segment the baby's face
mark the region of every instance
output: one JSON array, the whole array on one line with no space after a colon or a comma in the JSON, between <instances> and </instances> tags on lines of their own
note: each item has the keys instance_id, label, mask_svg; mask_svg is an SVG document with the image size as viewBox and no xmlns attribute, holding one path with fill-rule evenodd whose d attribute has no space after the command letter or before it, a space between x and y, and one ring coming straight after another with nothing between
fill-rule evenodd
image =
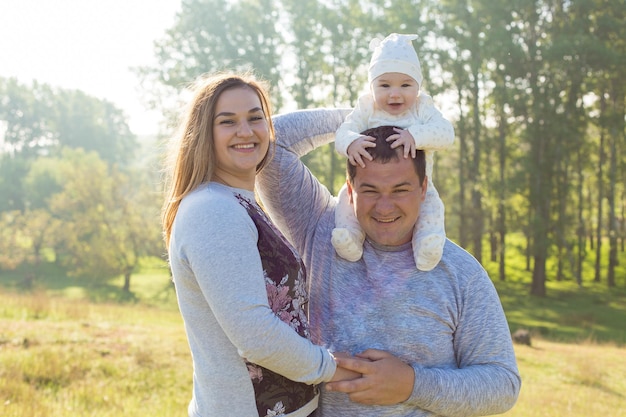
<instances>
[{"instance_id":1,"label":"baby's face","mask_svg":"<svg viewBox=\"0 0 626 417\"><path fill-rule=\"evenodd\" d=\"M399 115L405 112L415 104L419 90L419 84L411 77L402 73L384 73L372 81L371 87L376 106L381 110L393 115Z\"/></svg>"}]
</instances>

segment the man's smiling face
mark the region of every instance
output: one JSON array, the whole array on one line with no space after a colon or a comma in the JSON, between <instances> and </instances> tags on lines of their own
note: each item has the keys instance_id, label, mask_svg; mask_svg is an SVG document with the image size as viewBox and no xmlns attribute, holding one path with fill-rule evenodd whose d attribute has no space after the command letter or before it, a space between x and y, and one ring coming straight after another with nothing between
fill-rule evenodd
<instances>
[{"instance_id":1,"label":"man's smiling face","mask_svg":"<svg viewBox=\"0 0 626 417\"><path fill-rule=\"evenodd\" d=\"M348 192L355 211L356 216L367 237L372 241L378 244L390 246L396 246L411 242L413 231L418 219L421 205L424 200L427 186L427 177L421 185L412 159L400 156L397 160L393 159L385 163L375 161L366 161L366 168L356 167L356 173L351 185L348 181Z\"/></svg>"}]
</instances>

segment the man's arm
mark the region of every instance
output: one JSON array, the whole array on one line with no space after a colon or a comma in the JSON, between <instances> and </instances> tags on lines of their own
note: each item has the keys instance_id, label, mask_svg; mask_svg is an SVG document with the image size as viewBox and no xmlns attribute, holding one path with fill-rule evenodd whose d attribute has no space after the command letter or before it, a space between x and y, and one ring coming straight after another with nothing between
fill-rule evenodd
<instances>
[{"instance_id":1,"label":"man's arm","mask_svg":"<svg viewBox=\"0 0 626 417\"><path fill-rule=\"evenodd\" d=\"M275 116L273 120L276 133L276 142L275 153L271 161L257 176L257 190L263 205L273 221L302 255L307 236L315 229L317 221L331 203L333 197L300 160L300 158L318 147L334 141L335 132L349 112L349 109L316 109L297 111Z\"/></svg>"}]
</instances>

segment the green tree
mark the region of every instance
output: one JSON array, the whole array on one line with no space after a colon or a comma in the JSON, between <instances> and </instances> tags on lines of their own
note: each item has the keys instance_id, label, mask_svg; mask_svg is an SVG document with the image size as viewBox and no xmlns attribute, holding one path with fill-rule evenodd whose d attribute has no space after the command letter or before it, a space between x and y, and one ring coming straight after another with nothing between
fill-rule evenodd
<instances>
[{"instance_id":1,"label":"green tree","mask_svg":"<svg viewBox=\"0 0 626 417\"><path fill-rule=\"evenodd\" d=\"M526 267L532 273L531 294L543 296L549 279L575 279L581 286L586 279L581 268L589 247L596 252L598 281L605 271L609 285L615 282L614 270L624 249L623 222L625 188L624 89L625 0L522 1L458 0L413 0L391 5L387 0L328 0L312 2L281 1L270 4L245 2L185 1L176 25L156 47L160 65L149 73L166 88L179 88L202 72L225 68L255 67L273 83L275 99L291 99L297 108L352 106L365 89L370 39L394 32L419 34L415 46L422 63L426 92L451 100L457 142L456 149L438 154L435 170L436 184L446 203L448 233L482 260L484 242L489 238L491 259L499 261L500 279L505 279L506 246L511 232L525 235ZM342 165L331 144L307 156L305 163L333 192L344 180ZM233 13L245 6L258 13L257 22L249 22L249 15ZM267 76L265 63L270 62L276 77ZM239 38L247 40L245 48L233 48ZM254 39L257 33L264 33L263 40Z\"/></svg>"},{"instance_id":2,"label":"green tree","mask_svg":"<svg viewBox=\"0 0 626 417\"><path fill-rule=\"evenodd\" d=\"M15 156L8 153L0 154L0 195L3 195L0 199L0 212L18 210L24 210L25 201L24 190L22 186L22 181L28 171L30 163L27 159L21 156Z\"/></svg>"},{"instance_id":3,"label":"green tree","mask_svg":"<svg viewBox=\"0 0 626 417\"><path fill-rule=\"evenodd\" d=\"M288 84L288 88L297 108L305 109L323 104L328 98L323 96L315 97L314 90L309 86L318 85L323 85L327 67L324 61L327 54L320 45L326 43L329 36L328 31L324 26L324 18L325 10L321 2L304 2L297 0L282 0L284 20L288 22L289 38L292 39L288 42L290 53L285 59L294 63L294 81Z\"/></svg>"},{"instance_id":4,"label":"green tree","mask_svg":"<svg viewBox=\"0 0 626 417\"><path fill-rule=\"evenodd\" d=\"M552 28L552 41L550 47L546 49L546 57L551 63L555 88L561 92L558 99L557 113L552 122L552 126L559 126L555 130L556 147L555 154L559 157L555 164L555 206L552 210L557 216L553 219L557 257L557 265L556 280L563 280L566 261L569 261L573 275L578 274L572 251L574 242L580 242L580 238L577 234L581 228L577 223L580 216L580 209L576 210L576 206L582 203L582 198L571 199L573 193L581 195L581 191L576 191L583 178L582 170L589 166L581 158L579 150L586 147L586 134L589 122L583 99L586 92L586 75L589 70L589 48L585 46L589 43L590 25L587 11L579 3L568 6L555 7L555 23ZM577 281L581 284L582 278L577 276Z\"/></svg>"},{"instance_id":5,"label":"green tree","mask_svg":"<svg viewBox=\"0 0 626 417\"><path fill-rule=\"evenodd\" d=\"M444 23L441 28L441 35L449 39L455 47L450 58L463 62L462 71L470 76L462 75L457 82L462 81L467 83L459 87L468 92L467 114L460 137L463 155L461 160L463 177L472 186L463 188L463 192L467 189L469 196L469 209L461 213L464 218L461 223L470 225L468 240L471 242L473 255L480 261L482 260L482 239L485 226L485 215L483 205L483 196L485 195L484 178L482 174L485 147L482 115L484 105L481 101L481 85L484 85L487 78L484 73L486 58L484 54L485 45L485 14L480 2L475 3L464 0L451 0L442 3L441 8L443 15ZM466 196L462 193L460 199L465 200ZM453 73L459 73L457 68Z\"/></svg>"},{"instance_id":6,"label":"green tree","mask_svg":"<svg viewBox=\"0 0 626 417\"><path fill-rule=\"evenodd\" d=\"M4 211L0 212L0 269L13 270L22 264L25 260L27 256L27 250L19 234L19 224L21 220L21 212L17 210L12 211Z\"/></svg>"},{"instance_id":7,"label":"green tree","mask_svg":"<svg viewBox=\"0 0 626 417\"><path fill-rule=\"evenodd\" d=\"M3 137L4 145L3 152L13 156L17 154L33 157L39 154L42 148L46 148L55 143L57 136L53 126L54 117L52 110L55 104L53 91L50 86L34 82L29 86L19 83L17 79L0 77L0 120L5 126Z\"/></svg>"},{"instance_id":8,"label":"green tree","mask_svg":"<svg viewBox=\"0 0 626 417\"><path fill-rule=\"evenodd\" d=\"M32 210L4 212L0 213L0 226L2 230L0 247L0 269L12 270L24 265L25 274L23 278L23 284L25 288L32 288L33 284L41 277L37 277L38 266L44 261L43 250L54 246L56 238L59 232L59 223L46 209L36 209Z\"/></svg>"},{"instance_id":9,"label":"green tree","mask_svg":"<svg viewBox=\"0 0 626 417\"><path fill-rule=\"evenodd\" d=\"M253 70L275 87L279 87L281 78L281 50L283 42L277 31L278 14L276 2L269 0L239 0L226 2L221 0L183 0L173 26L167 30L165 36L155 42L155 53L158 63L153 67L140 67L137 71L146 85L156 86L156 96L163 95L177 97L181 89L204 73L230 69L245 70ZM274 107L280 108L282 104L281 94L272 94ZM153 95L150 100L159 104L164 100Z\"/></svg>"},{"instance_id":10,"label":"green tree","mask_svg":"<svg viewBox=\"0 0 626 417\"><path fill-rule=\"evenodd\" d=\"M105 162L127 166L134 158L138 145L136 137L130 130L126 115L109 101L95 99L78 90L58 90L55 95L54 129L58 138L59 147L81 148L87 151L95 151Z\"/></svg>"},{"instance_id":11,"label":"green tree","mask_svg":"<svg viewBox=\"0 0 626 417\"><path fill-rule=\"evenodd\" d=\"M587 12L590 41L587 44L588 60L592 76L589 85L593 87L598 98L596 106L599 111L596 123L598 124L601 142L599 151L602 157L598 167L598 186L599 190L596 241L596 260L595 281L600 281L600 266L603 229L609 237L609 254L607 274L607 286L615 286L615 268L618 263L618 220L616 204L619 199L620 188L623 197L626 175L626 159L624 150L626 146L625 126L626 102L626 82L623 69L626 65L626 29L624 23L626 19L626 2L622 0L613 1L593 0L580 0L581 14ZM603 197L605 188L608 207L608 219L603 218ZM608 178L604 177L603 165L608 162Z\"/></svg>"},{"instance_id":12,"label":"green tree","mask_svg":"<svg viewBox=\"0 0 626 417\"><path fill-rule=\"evenodd\" d=\"M124 278L124 289L130 292L130 279L142 256L161 256L161 242L158 218L158 205L153 198L146 198L155 194L144 182L137 180L134 184L129 180L130 176L108 165L94 152L88 153L80 149L74 150L64 149L60 158L48 158L40 162L54 172L46 178L58 178L61 190L54 193L47 198L51 215L60 222L61 233L55 241L54 246L57 262L66 268L70 276L89 277L97 281L106 280L122 274Z\"/></svg>"},{"instance_id":13,"label":"green tree","mask_svg":"<svg viewBox=\"0 0 626 417\"><path fill-rule=\"evenodd\" d=\"M58 89L35 81L30 85L22 84L12 77L8 79L0 77L0 121L6 125L4 136L4 152L12 157L19 155L31 159L43 154L53 153L63 147L79 148L96 151L105 161L124 165L132 159L137 144L136 139L128 127L126 114L109 102L89 96L78 90Z\"/></svg>"},{"instance_id":14,"label":"green tree","mask_svg":"<svg viewBox=\"0 0 626 417\"><path fill-rule=\"evenodd\" d=\"M130 132L125 115L109 102L91 97L77 90L56 89L44 84L34 82L30 85L21 84L15 79L0 78L0 195L7 196L0 201L0 210L23 210L27 208L24 181L33 161L40 155L57 155L63 147L82 148L89 151L93 150L105 161L127 167L133 157L133 153L137 146L136 137Z\"/></svg>"}]
</instances>

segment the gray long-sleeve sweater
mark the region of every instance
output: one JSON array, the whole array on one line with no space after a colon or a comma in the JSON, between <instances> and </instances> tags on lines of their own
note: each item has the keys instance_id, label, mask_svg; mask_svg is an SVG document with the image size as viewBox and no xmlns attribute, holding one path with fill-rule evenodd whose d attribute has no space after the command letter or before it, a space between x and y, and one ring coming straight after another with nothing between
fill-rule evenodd
<instances>
[{"instance_id":1,"label":"gray long-sleeve sweater","mask_svg":"<svg viewBox=\"0 0 626 417\"><path fill-rule=\"evenodd\" d=\"M305 314L308 299L303 271L299 264L300 257L264 217L255 203L253 192L211 183L201 186L183 199L174 222L169 249L169 254L180 310L183 317L194 365L193 396L189 406L189 416L230 416L245 417L277 415L284 409L290 417L307 417L317 405L316 389L308 385L330 380L336 369L334 360L326 348L314 345L306 338L308 331ZM283 375L293 381L288 381L273 373Z\"/></svg>"},{"instance_id":2,"label":"gray long-sleeve sweater","mask_svg":"<svg viewBox=\"0 0 626 417\"><path fill-rule=\"evenodd\" d=\"M487 273L471 255L450 241L446 241L442 261L429 273L415 269L410 243L394 248L380 247L366 241L362 260L350 263L337 256L331 244L331 233L334 226L335 199L298 159L315 148L333 140L333 133L345 118L346 111L321 109L289 113L274 118L277 137L277 150L272 162L258 175L257 186L264 206L274 221L301 254L309 273L310 291L310 322L313 341L335 350L356 353L372 348L389 351L411 365L415 372L413 392L407 401L393 406L367 406L351 402L346 394L322 391L321 404L316 415L325 417L410 416L475 416L501 413L512 407L518 396L521 384L508 327L499 298Z\"/></svg>"}]
</instances>

